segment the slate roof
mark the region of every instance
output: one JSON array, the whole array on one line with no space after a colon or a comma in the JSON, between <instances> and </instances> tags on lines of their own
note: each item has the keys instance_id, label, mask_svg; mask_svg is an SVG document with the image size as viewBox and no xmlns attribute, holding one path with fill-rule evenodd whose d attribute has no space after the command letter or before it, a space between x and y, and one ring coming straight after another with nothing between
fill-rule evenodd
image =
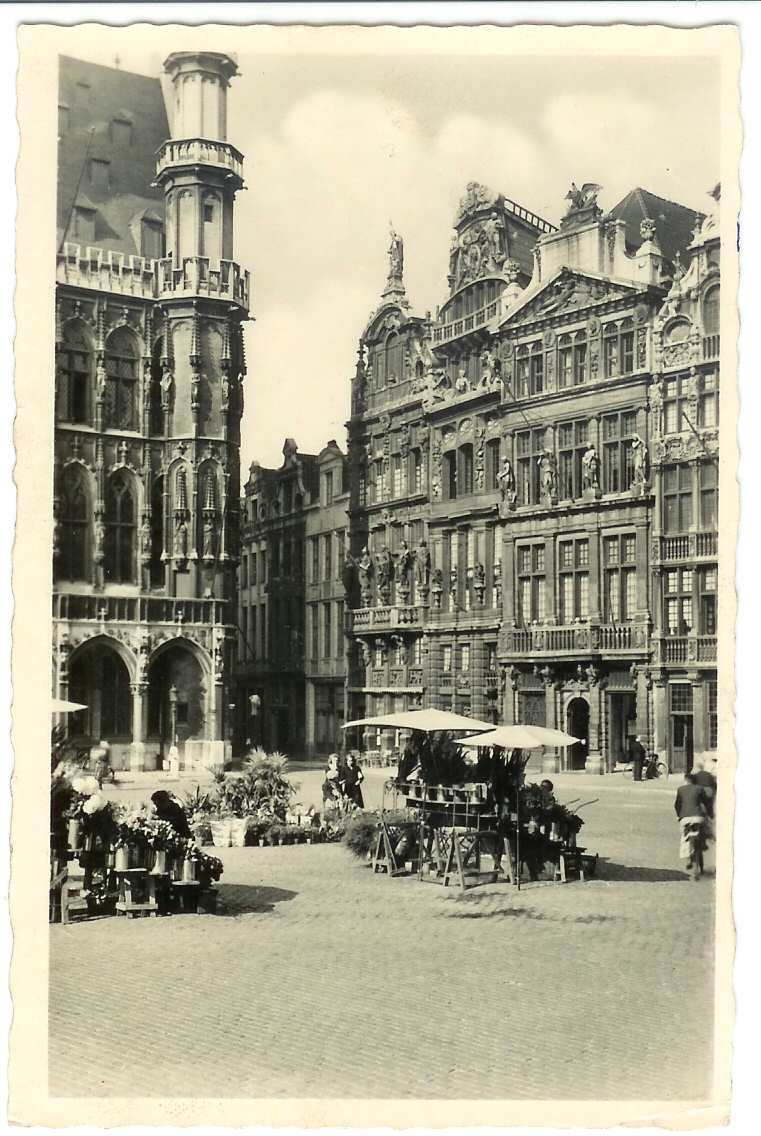
<instances>
[{"instance_id":1,"label":"slate roof","mask_svg":"<svg viewBox=\"0 0 761 1136\"><path fill-rule=\"evenodd\" d=\"M676 252L680 252L684 265L690 260L686 250L691 242L696 218L703 219L704 214L659 196L638 186L632 190L609 212L608 217L625 220L627 249L632 251L641 245L640 222L645 219L654 220L661 249L666 259L673 263Z\"/></svg>"},{"instance_id":2,"label":"slate roof","mask_svg":"<svg viewBox=\"0 0 761 1136\"><path fill-rule=\"evenodd\" d=\"M147 209L163 220L164 212L163 192L150 186L155 174L155 151L170 135L162 88L158 79L79 60L66 56L59 56L59 105L67 108L68 124L64 126L59 139L57 222L59 246L75 197L95 209L95 239L88 244L129 254L138 254L139 225L130 230L130 224ZM101 187L92 176L91 159L108 161L108 185ZM129 142L118 136L113 120L131 122L131 138Z\"/></svg>"}]
</instances>

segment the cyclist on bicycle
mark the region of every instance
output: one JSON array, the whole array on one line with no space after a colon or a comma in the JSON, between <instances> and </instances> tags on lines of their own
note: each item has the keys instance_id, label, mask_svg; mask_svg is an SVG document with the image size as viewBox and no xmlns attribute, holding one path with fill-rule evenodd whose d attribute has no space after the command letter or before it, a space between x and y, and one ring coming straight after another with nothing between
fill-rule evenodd
<instances>
[{"instance_id":1,"label":"cyclist on bicycle","mask_svg":"<svg viewBox=\"0 0 761 1136\"><path fill-rule=\"evenodd\" d=\"M684 773L684 783L677 790L674 806L680 825L681 835L679 854L680 859L686 859L688 869L693 866L691 837L698 827L704 839L706 830L706 819L709 815L709 800L704 787L696 782L695 774L689 771Z\"/></svg>"}]
</instances>

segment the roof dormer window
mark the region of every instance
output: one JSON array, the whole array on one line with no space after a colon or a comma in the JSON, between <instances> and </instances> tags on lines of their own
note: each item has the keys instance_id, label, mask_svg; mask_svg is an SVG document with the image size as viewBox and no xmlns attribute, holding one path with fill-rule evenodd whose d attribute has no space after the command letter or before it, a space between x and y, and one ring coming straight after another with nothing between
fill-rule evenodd
<instances>
[{"instance_id":1,"label":"roof dormer window","mask_svg":"<svg viewBox=\"0 0 761 1136\"><path fill-rule=\"evenodd\" d=\"M85 244L95 240L95 209L84 205L76 204L72 212L71 229L73 239Z\"/></svg>"},{"instance_id":2,"label":"roof dormer window","mask_svg":"<svg viewBox=\"0 0 761 1136\"><path fill-rule=\"evenodd\" d=\"M129 111L121 110L116 113L111 121L109 131L112 142L116 145L122 147L130 147L133 142L133 116Z\"/></svg>"},{"instance_id":3,"label":"roof dormer window","mask_svg":"<svg viewBox=\"0 0 761 1136\"><path fill-rule=\"evenodd\" d=\"M110 188L110 160L99 158L90 158L90 185L93 191L103 193L107 193Z\"/></svg>"},{"instance_id":4,"label":"roof dormer window","mask_svg":"<svg viewBox=\"0 0 761 1136\"><path fill-rule=\"evenodd\" d=\"M67 103L60 103L58 106L58 134L60 138L68 133L70 125L70 109Z\"/></svg>"},{"instance_id":5,"label":"roof dormer window","mask_svg":"<svg viewBox=\"0 0 761 1136\"><path fill-rule=\"evenodd\" d=\"M163 226L161 222L150 217L143 217L141 221L140 242L140 251L142 256L148 259L158 259L164 256L164 239Z\"/></svg>"}]
</instances>

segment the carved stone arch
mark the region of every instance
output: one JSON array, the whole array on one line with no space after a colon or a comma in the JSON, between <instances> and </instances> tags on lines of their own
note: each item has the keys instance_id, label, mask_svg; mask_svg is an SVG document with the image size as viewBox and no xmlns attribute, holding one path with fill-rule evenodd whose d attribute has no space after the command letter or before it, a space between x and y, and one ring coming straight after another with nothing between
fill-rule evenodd
<instances>
[{"instance_id":1,"label":"carved stone arch","mask_svg":"<svg viewBox=\"0 0 761 1136\"><path fill-rule=\"evenodd\" d=\"M94 632L83 635L82 640L73 647L68 657L68 665L70 670L72 665L84 652L100 645L112 649L123 661L128 671L130 682L134 683L137 679L138 661L136 653L124 642L109 634L102 632Z\"/></svg>"},{"instance_id":2,"label":"carved stone arch","mask_svg":"<svg viewBox=\"0 0 761 1136\"><path fill-rule=\"evenodd\" d=\"M684 314L679 314L666 321L662 330L662 337L664 345L673 345L687 340L688 339L693 327L692 321ZM675 333L684 328L684 335L677 336Z\"/></svg>"},{"instance_id":3,"label":"carved stone arch","mask_svg":"<svg viewBox=\"0 0 761 1136\"><path fill-rule=\"evenodd\" d=\"M188 650L199 664L205 681L210 684L213 679L213 664L211 656L206 648L196 641L190 634L177 634L162 640L153 647L148 658L148 667L164 654L172 648L180 647Z\"/></svg>"}]
</instances>

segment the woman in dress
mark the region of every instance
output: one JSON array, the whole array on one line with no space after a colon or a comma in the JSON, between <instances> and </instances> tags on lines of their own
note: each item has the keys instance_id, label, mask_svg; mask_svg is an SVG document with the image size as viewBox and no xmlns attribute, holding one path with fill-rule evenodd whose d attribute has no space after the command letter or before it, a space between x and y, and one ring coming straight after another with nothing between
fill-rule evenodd
<instances>
[{"instance_id":1,"label":"woman in dress","mask_svg":"<svg viewBox=\"0 0 761 1136\"><path fill-rule=\"evenodd\" d=\"M345 797L360 809L364 809L364 803L361 785L364 780L364 775L355 752L350 752L345 767L343 784Z\"/></svg>"},{"instance_id":2,"label":"woman in dress","mask_svg":"<svg viewBox=\"0 0 761 1136\"><path fill-rule=\"evenodd\" d=\"M323 801L326 805L339 803L341 798L341 773L338 754L334 753L329 756L322 789L323 797Z\"/></svg>"}]
</instances>

